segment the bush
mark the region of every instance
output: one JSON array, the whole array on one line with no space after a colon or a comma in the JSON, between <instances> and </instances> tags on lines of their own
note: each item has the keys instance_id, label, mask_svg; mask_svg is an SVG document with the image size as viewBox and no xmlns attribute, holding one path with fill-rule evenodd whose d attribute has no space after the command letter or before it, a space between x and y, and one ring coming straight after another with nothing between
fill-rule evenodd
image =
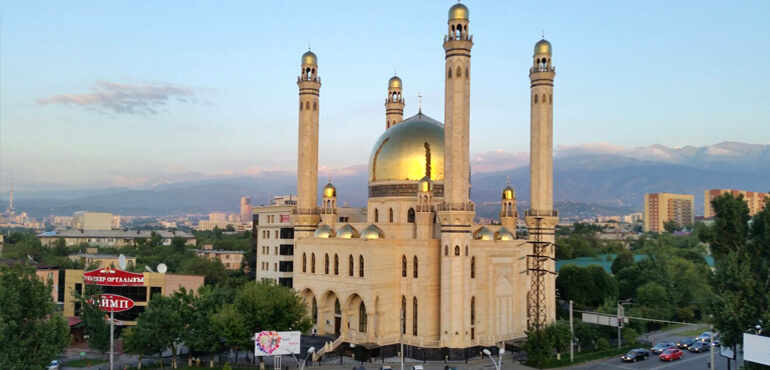
<instances>
[{"instance_id":1,"label":"bush","mask_svg":"<svg viewBox=\"0 0 770 370\"><path fill-rule=\"evenodd\" d=\"M596 340L596 346L598 350L606 350L610 348L610 346L608 340L605 338L598 338L600 339Z\"/></svg>"}]
</instances>

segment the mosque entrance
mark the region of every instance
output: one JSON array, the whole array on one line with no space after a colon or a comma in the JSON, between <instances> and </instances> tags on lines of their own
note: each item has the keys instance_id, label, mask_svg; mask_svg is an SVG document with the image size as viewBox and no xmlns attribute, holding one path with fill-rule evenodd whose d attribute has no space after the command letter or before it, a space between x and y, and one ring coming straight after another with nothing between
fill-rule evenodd
<instances>
[{"instance_id":1,"label":"mosque entrance","mask_svg":"<svg viewBox=\"0 0 770 370\"><path fill-rule=\"evenodd\" d=\"M336 336L339 336L341 333L341 317L335 317L335 327L334 332Z\"/></svg>"}]
</instances>

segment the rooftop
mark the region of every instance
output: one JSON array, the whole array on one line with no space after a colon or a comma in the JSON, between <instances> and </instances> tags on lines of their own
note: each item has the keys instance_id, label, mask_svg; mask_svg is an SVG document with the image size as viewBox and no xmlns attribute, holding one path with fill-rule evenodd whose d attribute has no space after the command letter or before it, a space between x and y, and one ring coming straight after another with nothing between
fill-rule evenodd
<instances>
[{"instance_id":1,"label":"rooftop","mask_svg":"<svg viewBox=\"0 0 770 370\"><path fill-rule=\"evenodd\" d=\"M150 238L154 232L165 238L179 237L188 238L195 238L195 236L190 233L178 231L174 232L162 230L64 230L62 231L50 231L39 234L38 237L53 237L74 238L81 237L104 238Z\"/></svg>"}]
</instances>

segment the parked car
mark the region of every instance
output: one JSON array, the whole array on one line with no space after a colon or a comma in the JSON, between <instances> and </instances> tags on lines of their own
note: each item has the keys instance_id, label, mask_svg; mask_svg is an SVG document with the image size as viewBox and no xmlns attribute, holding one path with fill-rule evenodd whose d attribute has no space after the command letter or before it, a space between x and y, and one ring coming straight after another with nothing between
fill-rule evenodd
<instances>
[{"instance_id":1,"label":"parked car","mask_svg":"<svg viewBox=\"0 0 770 370\"><path fill-rule=\"evenodd\" d=\"M701 353L699 352L709 351L711 344L707 342L701 341L700 341L693 344L688 348L690 352L696 352Z\"/></svg>"},{"instance_id":2,"label":"parked car","mask_svg":"<svg viewBox=\"0 0 770 370\"><path fill-rule=\"evenodd\" d=\"M696 341L701 341L710 342L712 337L716 335L715 334L707 331L702 333L694 339L696 339Z\"/></svg>"},{"instance_id":3,"label":"parked car","mask_svg":"<svg viewBox=\"0 0 770 370\"><path fill-rule=\"evenodd\" d=\"M676 347L676 344L672 342L661 342L651 348L651 350L653 354L660 354L664 352L665 350Z\"/></svg>"},{"instance_id":4,"label":"parked car","mask_svg":"<svg viewBox=\"0 0 770 370\"><path fill-rule=\"evenodd\" d=\"M411 370L424 370L423 366L421 365L415 365L411 367Z\"/></svg>"},{"instance_id":5,"label":"parked car","mask_svg":"<svg viewBox=\"0 0 770 370\"><path fill-rule=\"evenodd\" d=\"M649 351L645 349L640 348L630 350L627 354L621 356L621 360L628 362L636 362L639 360L643 360L647 359L650 355Z\"/></svg>"},{"instance_id":6,"label":"parked car","mask_svg":"<svg viewBox=\"0 0 770 370\"><path fill-rule=\"evenodd\" d=\"M677 348L670 348L666 350L659 356L659 357L661 361L673 361L682 358L683 354L683 352Z\"/></svg>"},{"instance_id":7,"label":"parked car","mask_svg":"<svg viewBox=\"0 0 770 370\"><path fill-rule=\"evenodd\" d=\"M382 366L378 369L383 370L392 370L391 366Z\"/></svg>"},{"instance_id":8,"label":"parked car","mask_svg":"<svg viewBox=\"0 0 770 370\"><path fill-rule=\"evenodd\" d=\"M50 364L48 365L47 370L59 370L61 369L61 365L59 361L57 360L52 360Z\"/></svg>"},{"instance_id":9,"label":"parked car","mask_svg":"<svg viewBox=\"0 0 770 370\"><path fill-rule=\"evenodd\" d=\"M694 338L691 338L687 337L689 338L684 338L678 342L677 343L677 347L681 349L686 349L694 343L696 342Z\"/></svg>"}]
</instances>

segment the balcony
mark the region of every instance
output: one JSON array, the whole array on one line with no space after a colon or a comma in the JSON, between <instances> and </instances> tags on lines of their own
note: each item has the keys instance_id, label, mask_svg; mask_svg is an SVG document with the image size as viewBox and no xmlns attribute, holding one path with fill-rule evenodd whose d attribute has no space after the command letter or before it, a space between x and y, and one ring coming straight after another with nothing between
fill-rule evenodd
<instances>
[{"instance_id":1,"label":"balcony","mask_svg":"<svg viewBox=\"0 0 770 370\"><path fill-rule=\"evenodd\" d=\"M472 202L465 203L443 203L437 204L436 209L438 211L475 211L475 204Z\"/></svg>"},{"instance_id":2,"label":"balcony","mask_svg":"<svg viewBox=\"0 0 770 370\"><path fill-rule=\"evenodd\" d=\"M540 210L529 209L525 210L525 216L538 217L558 217L558 211L556 210Z\"/></svg>"}]
</instances>

